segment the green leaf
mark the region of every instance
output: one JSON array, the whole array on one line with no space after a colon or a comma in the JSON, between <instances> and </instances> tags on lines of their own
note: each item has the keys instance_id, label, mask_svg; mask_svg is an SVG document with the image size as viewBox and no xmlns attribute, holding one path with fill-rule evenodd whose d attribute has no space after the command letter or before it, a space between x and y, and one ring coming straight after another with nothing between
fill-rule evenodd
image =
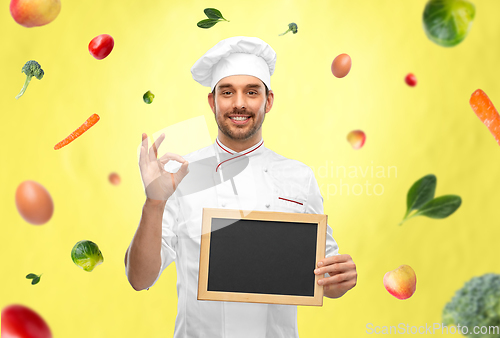
<instances>
[{"instance_id":1,"label":"green leaf","mask_svg":"<svg viewBox=\"0 0 500 338\"><path fill-rule=\"evenodd\" d=\"M31 284L33 285L37 284L40 280L40 276L37 276L37 277L33 279Z\"/></svg>"},{"instance_id":2,"label":"green leaf","mask_svg":"<svg viewBox=\"0 0 500 338\"><path fill-rule=\"evenodd\" d=\"M435 175L429 174L416 181L409 190L407 196L407 211L405 217L413 210L418 209L423 205L433 199L435 192L437 180Z\"/></svg>"},{"instance_id":3,"label":"green leaf","mask_svg":"<svg viewBox=\"0 0 500 338\"><path fill-rule=\"evenodd\" d=\"M204 11L204 12L209 19L213 19L217 20L219 19L223 19L225 20L222 15L220 11L214 8L206 8Z\"/></svg>"},{"instance_id":4,"label":"green leaf","mask_svg":"<svg viewBox=\"0 0 500 338\"><path fill-rule=\"evenodd\" d=\"M215 25L218 21L219 20L210 19L206 19L198 22L197 25L198 27L206 29L211 27Z\"/></svg>"},{"instance_id":5,"label":"green leaf","mask_svg":"<svg viewBox=\"0 0 500 338\"><path fill-rule=\"evenodd\" d=\"M428 202L419 209L415 215L421 215L436 219L440 219L445 218L449 216L455 212L460 206L462 202L460 196L454 195L445 195L434 199Z\"/></svg>"},{"instance_id":6,"label":"green leaf","mask_svg":"<svg viewBox=\"0 0 500 338\"><path fill-rule=\"evenodd\" d=\"M28 279L32 279L38 277L38 275L31 273L27 275L26 278Z\"/></svg>"}]
</instances>

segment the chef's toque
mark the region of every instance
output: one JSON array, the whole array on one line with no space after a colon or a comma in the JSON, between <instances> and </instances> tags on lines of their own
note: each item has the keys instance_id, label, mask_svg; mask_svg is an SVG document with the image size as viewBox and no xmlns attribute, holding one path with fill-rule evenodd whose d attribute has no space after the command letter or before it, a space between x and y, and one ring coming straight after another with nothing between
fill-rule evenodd
<instances>
[{"instance_id":1,"label":"chef's toque","mask_svg":"<svg viewBox=\"0 0 500 338\"><path fill-rule=\"evenodd\" d=\"M270 46L259 38L253 37L238 36L225 39L221 41L209 50L199 59L195 63L191 69L193 79L204 86L210 86L212 91L220 80L228 76L237 75L249 75L257 77L266 85L268 89L271 89L270 78L274 72L276 60L276 53Z\"/></svg>"}]
</instances>

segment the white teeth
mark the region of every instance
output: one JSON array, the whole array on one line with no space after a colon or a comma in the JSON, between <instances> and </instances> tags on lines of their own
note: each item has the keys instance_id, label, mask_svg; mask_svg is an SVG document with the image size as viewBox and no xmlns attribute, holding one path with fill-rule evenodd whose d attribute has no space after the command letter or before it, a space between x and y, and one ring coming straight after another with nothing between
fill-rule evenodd
<instances>
[{"instance_id":1,"label":"white teeth","mask_svg":"<svg viewBox=\"0 0 500 338\"><path fill-rule=\"evenodd\" d=\"M248 117L229 117L234 120L241 121L248 119Z\"/></svg>"}]
</instances>

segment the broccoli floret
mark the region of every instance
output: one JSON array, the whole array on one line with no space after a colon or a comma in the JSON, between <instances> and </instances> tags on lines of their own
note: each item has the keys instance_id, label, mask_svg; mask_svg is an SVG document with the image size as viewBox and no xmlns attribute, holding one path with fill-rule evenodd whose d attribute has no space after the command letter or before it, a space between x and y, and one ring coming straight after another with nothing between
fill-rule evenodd
<instances>
[{"instance_id":1,"label":"broccoli floret","mask_svg":"<svg viewBox=\"0 0 500 338\"><path fill-rule=\"evenodd\" d=\"M298 29L296 24L295 23L291 23L287 26L289 27L288 30L281 34L278 35L280 36L285 35L287 33L291 31L292 31L294 35L295 34L297 33L297 29Z\"/></svg>"},{"instance_id":2,"label":"broccoli floret","mask_svg":"<svg viewBox=\"0 0 500 338\"><path fill-rule=\"evenodd\" d=\"M23 95L26 90L28 85L30 82L32 77L36 77L39 80L43 79L44 73L39 63L33 60L29 60L22 68L22 72L26 74L26 79L23 87L21 91L16 97L16 99L17 99Z\"/></svg>"},{"instance_id":3,"label":"broccoli floret","mask_svg":"<svg viewBox=\"0 0 500 338\"><path fill-rule=\"evenodd\" d=\"M494 274L486 274L479 277L473 277L470 281L466 282L462 288L458 290L450 302L445 305L442 316L444 325L466 326L468 330L466 337L481 338L489 338L498 337L498 331L492 331L488 334L484 335L480 333L474 334L473 330L475 326L481 327L500 326L500 275Z\"/></svg>"}]
</instances>

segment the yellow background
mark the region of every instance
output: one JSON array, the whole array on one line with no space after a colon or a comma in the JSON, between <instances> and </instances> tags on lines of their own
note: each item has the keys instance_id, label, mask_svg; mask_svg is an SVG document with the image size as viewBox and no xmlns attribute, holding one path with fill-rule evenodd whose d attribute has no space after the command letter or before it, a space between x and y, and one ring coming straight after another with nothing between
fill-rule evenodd
<instances>
[{"instance_id":1,"label":"yellow background","mask_svg":"<svg viewBox=\"0 0 500 338\"><path fill-rule=\"evenodd\" d=\"M498 209L500 178L500 149L484 125L477 118L467 102L474 90L481 88L500 107L499 63L500 57L500 3L495 0L474 0L477 16L465 41L453 48L440 47L427 39L421 26L425 0L401 1L168 1L63 1L61 13L50 25L25 29L12 20L5 0L0 9L0 100L1 122L0 211L1 308L16 303L27 305L41 314L51 327L54 337L172 337L176 312L176 276L174 263L166 269L157 284L148 291L135 292L126 280L123 257L138 225L145 198L137 164L136 150L141 136L197 116L205 117L212 143L218 131L206 99L209 90L191 79L190 67L205 52L223 38L240 35L257 36L272 45L278 56L272 83L276 101L262 128L266 147L313 167L324 197L324 208L341 252L350 254L358 266L358 285L339 300L325 299L323 307L299 307L298 320L300 337L365 337L367 323L381 326L402 323L417 326L440 322L442 308L468 279L489 272L498 272ZM406 207L406 192L417 179L432 172L438 178L436 195L459 194L464 202L458 211L445 220L417 217L398 227ZM17 212L14 199L16 187L27 179L41 183L51 194L56 208L52 219L43 226L28 225ZM417 274L417 291L409 300L399 301L383 289L383 274L403 264L411 265ZM89 274L74 265L69 255L74 244L84 238L96 242L104 255L104 263ZM97 61L86 50L91 39L104 32L115 37L115 48L106 59ZM56 152L53 147L95 112L102 119L78 140ZM378 196L367 190L358 195L346 192L326 195L326 186L341 182L349 185L382 184L383 192ZM26 79L20 68L31 58L39 62L46 73L42 80L33 79L24 96L14 100ZM334 57L344 52L352 56L352 71L343 79L334 78L329 69ZM217 7L228 20L205 30L196 26L206 7ZM347 132L362 128L368 137L362 150L353 150L346 140ZM320 173L320 166L345 167L348 174L360 166L367 176ZM412 71L418 79L417 87L407 87L403 78ZM29 273L44 273L39 284L34 286L24 276ZM118 187L109 184L108 175L115 170L123 181ZM298 24L298 33L279 36L291 21ZM157 97L147 106L141 96L150 89ZM395 165L398 174L388 177L387 167ZM386 169L385 177L376 177L378 166Z\"/></svg>"}]
</instances>

